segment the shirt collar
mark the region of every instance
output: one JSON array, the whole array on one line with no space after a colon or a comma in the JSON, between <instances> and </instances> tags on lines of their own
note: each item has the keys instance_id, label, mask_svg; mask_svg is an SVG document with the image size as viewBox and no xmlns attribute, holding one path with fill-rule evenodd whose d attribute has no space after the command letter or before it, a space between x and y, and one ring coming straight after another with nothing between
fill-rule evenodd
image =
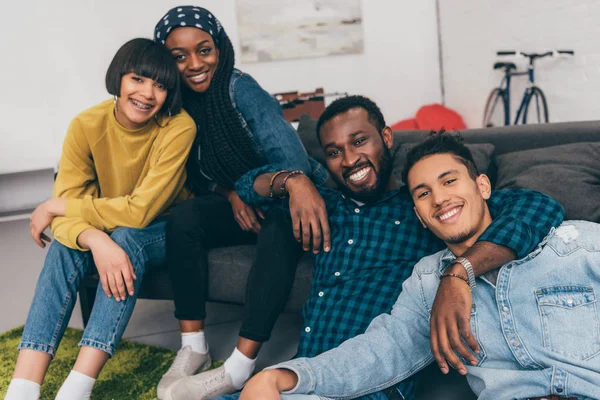
<instances>
[{"instance_id":1,"label":"shirt collar","mask_svg":"<svg viewBox=\"0 0 600 400\"><path fill-rule=\"evenodd\" d=\"M440 256L438 266L439 264L440 273L443 273L444 270L448 268L457 257L451 252L449 248L445 248L447 249L442 250Z\"/></svg>"},{"instance_id":2,"label":"shirt collar","mask_svg":"<svg viewBox=\"0 0 600 400\"><path fill-rule=\"evenodd\" d=\"M340 193L341 197L345 200L346 204L350 204L352 207L361 206L373 206L382 203L384 203L393 198L397 196L401 193L403 188L399 188L401 189L397 189L391 190L386 192L382 198L376 201L362 204L358 205L355 200L344 195Z\"/></svg>"}]
</instances>

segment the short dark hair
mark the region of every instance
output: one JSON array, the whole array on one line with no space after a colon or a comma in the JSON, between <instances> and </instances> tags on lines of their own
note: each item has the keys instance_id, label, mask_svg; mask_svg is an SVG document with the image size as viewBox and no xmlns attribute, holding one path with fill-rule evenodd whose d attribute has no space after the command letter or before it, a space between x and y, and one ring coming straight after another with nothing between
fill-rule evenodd
<instances>
[{"instance_id":1,"label":"short dark hair","mask_svg":"<svg viewBox=\"0 0 600 400\"><path fill-rule=\"evenodd\" d=\"M179 73L174 59L166 47L147 39L141 38L136 38L127 42L117 51L108 68L105 81L107 90L111 95L120 96L122 75L133 73L156 81L163 85L167 88L167 97L165 103L159 112L161 115L178 114L181 110L182 104Z\"/></svg>"},{"instance_id":2,"label":"short dark hair","mask_svg":"<svg viewBox=\"0 0 600 400\"><path fill-rule=\"evenodd\" d=\"M474 181L480 174L469 149L464 145L464 141L458 132L455 134L446 133L443 129L438 132L432 131L424 141L413 148L407 153L407 159L402 174L402 180L408 185L408 175L413 166L422 159L428 156L436 154L452 154L456 159L466 166L469 175Z\"/></svg>"},{"instance_id":3,"label":"short dark hair","mask_svg":"<svg viewBox=\"0 0 600 400\"><path fill-rule=\"evenodd\" d=\"M361 108L367 111L369 122L377 129L380 134L386 126L385 120L381 111L377 105L371 100L366 97L358 95L353 95L337 99L330 104L324 111L318 120L316 128L317 137L320 141L320 131L323 125L336 116L354 108Z\"/></svg>"}]
</instances>

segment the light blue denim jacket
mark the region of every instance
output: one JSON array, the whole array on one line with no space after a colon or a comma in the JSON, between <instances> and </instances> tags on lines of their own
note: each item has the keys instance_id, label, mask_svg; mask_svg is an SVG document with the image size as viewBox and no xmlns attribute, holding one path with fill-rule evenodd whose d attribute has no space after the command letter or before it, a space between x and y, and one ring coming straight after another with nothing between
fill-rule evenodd
<instances>
[{"instance_id":1,"label":"light blue denim jacket","mask_svg":"<svg viewBox=\"0 0 600 400\"><path fill-rule=\"evenodd\" d=\"M236 110L241 123L245 131L252 140L263 165L272 164L282 169L295 170L301 170L311 177L316 184L322 184L328 177L327 169L315 160L309 157L297 133L291 125L284 119L279 102L263 89L250 75L234 69L230 80L229 93L232 104ZM201 157L201 151L199 147L197 156Z\"/></svg>"},{"instance_id":2,"label":"light blue denim jacket","mask_svg":"<svg viewBox=\"0 0 600 400\"><path fill-rule=\"evenodd\" d=\"M596 297L600 292L600 225L583 221L565 221L533 252L523 259L506 264L501 268L495 285L485 278L478 278L473 294L471 329L481 347L477 366L467 366L469 384L480 399L520 399L550 395L583 399L600 399L600 317ZM316 394L328 398L353 398L391 386L420 370L433 361L430 345L430 312L440 280L439 276L456 257L447 249L422 259L415 267L412 276L404 282L402 291L390 314L383 314L374 319L365 333L345 342L337 348L313 358L302 358L282 363L270 368L289 368L299 375L298 385L290 393Z\"/></svg>"}]
</instances>

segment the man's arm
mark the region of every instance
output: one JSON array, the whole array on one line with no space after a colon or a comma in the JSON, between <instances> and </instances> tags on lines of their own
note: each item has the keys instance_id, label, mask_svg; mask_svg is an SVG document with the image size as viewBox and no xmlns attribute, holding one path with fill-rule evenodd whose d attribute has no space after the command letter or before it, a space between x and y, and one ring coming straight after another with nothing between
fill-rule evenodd
<instances>
[{"instance_id":1,"label":"man's arm","mask_svg":"<svg viewBox=\"0 0 600 400\"><path fill-rule=\"evenodd\" d=\"M318 253L322 249L327 252L331 249L330 230L325 203L322 196L309 178L298 171L281 171L272 166L266 166L247 173L236 182L236 189L241 199L247 204L255 206L269 204L280 198L289 196L289 206L293 227L293 232L296 239L303 244L303 248L306 252L312 247L314 254Z\"/></svg>"},{"instance_id":2,"label":"man's arm","mask_svg":"<svg viewBox=\"0 0 600 400\"><path fill-rule=\"evenodd\" d=\"M270 197L268 192L261 191L260 193L255 190L255 183L258 179L268 175L269 177L280 170L276 167L272 165L266 165L249 171L238 179L235 184L235 190L243 202L250 206L256 207L265 206L273 206L279 201L279 197Z\"/></svg>"},{"instance_id":3,"label":"man's arm","mask_svg":"<svg viewBox=\"0 0 600 400\"><path fill-rule=\"evenodd\" d=\"M421 277L415 272L403 285L403 289L390 314L382 314L373 320L364 334L359 335L344 342L338 347L313 358L300 358L276 365L258 374L247 383L242 394L241 400L277 398L279 392L314 394L330 398L345 397L357 397L389 387L409 377L430 363L433 359L429 346L429 316L422 293Z\"/></svg>"},{"instance_id":4,"label":"man's arm","mask_svg":"<svg viewBox=\"0 0 600 400\"><path fill-rule=\"evenodd\" d=\"M553 199L540 193L528 190L508 190L493 192L488 204L493 219L492 223L478 239L477 243L463 255L472 265L475 276L479 276L497 268L515 259L524 257L536 248L548 234L552 228L558 226L564 220L564 208ZM473 364L477 361L461 340L461 336L473 351L478 352L479 348L470 330L470 310L473 303L469 286L458 279L443 279L438 290L431 312L431 345L434 356L441 370L446 374L449 370L446 360L462 374L466 374L466 369L455 354L455 351ZM466 277L465 268L460 264L453 264L446 272Z\"/></svg>"}]
</instances>

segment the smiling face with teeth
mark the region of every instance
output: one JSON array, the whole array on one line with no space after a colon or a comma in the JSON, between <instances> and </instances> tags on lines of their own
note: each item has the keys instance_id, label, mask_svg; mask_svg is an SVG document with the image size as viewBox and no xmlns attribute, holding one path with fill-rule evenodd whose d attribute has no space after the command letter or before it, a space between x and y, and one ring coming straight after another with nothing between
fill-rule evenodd
<instances>
[{"instance_id":1,"label":"smiling face with teeth","mask_svg":"<svg viewBox=\"0 0 600 400\"><path fill-rule=\"evenodd\" d=\"M165 44L176 61L182 82L195 92L204 93L209 87L219 62L219 51L214 42L210 34L198 28L192 27L179 27L171 31L165 42Z\"/></svg>"},{"instance_id":2,"label":"smiling face with teeth","mask_svg":"<svg viewBox=\"0 0 600 400\"><path fill-rule=\"evenodd\" d=\"M438 153L423 157L412 166L408 173L408 185L415 205L414 209L422 224L445 242L455 254L462 254L461 249L470 247L485 230L492 220L485 201L491 196L491 185L487 176L483 174L473 179L464 163L459 160L456 155L449 153Z\"/></svg>"},{"instance_id":3,"label":"smiling face with teeth","mask_svg":"<svg viewBox=\"0 0 600 400\"><path fill-rule=\"evenodd\" d=\"M392 170L390 149L393 143L393 136L390 127L385 127L380 133L370 120L368 112L363 108L355 107L337 115L324 123L320 130L319 138L326 154L326 163L329 171L341 190L353 199L363 202L377 201L386 191L394 189L397 185L395 180L391 175Z\"/></svg>"},{"instance_id":4,"label":"smiling face with teeth","mask_svg":"<svg viewBox=\"0 0 600 400\"><path fill-rule=\"evenodd\" d=\"M120 88L120 94L117 100L115 111L115 116L120 125L128 129L139 129L146 125L162 108L167 98L167 89L161 84L149 78L138 75L134 73L129 73L122 76Z\"/></svg>"}]
</instances>

